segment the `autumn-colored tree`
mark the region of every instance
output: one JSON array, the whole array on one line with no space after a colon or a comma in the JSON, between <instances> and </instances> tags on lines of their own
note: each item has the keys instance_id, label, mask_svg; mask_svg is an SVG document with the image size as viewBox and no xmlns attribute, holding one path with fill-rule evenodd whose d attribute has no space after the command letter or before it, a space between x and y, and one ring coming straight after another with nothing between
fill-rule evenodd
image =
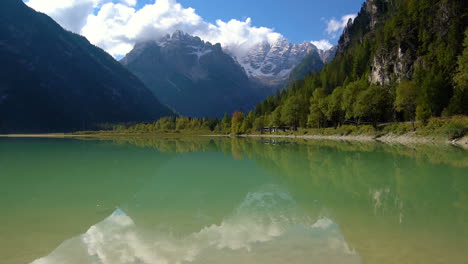
<instances>
[{"instance_id":1,"label":"autumn-colored tree","mask_svg":"<svg viewBox=\"0 0 468 264\"><path fill-rule=\"evenodd\" d=\"M231 133L234 134L240 134L243 132L241 128L242 124L244 120L244 113L239 111L235 111L232 116L231 129Z\"/></svg>"}]
</instances>

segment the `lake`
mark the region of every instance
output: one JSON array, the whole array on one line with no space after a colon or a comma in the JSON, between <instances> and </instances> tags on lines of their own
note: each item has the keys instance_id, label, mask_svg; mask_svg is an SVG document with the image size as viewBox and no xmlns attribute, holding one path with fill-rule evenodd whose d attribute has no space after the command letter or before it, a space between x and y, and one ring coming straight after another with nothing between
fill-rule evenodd
<instances>
[{"instance_id":1,"label":"lake","mask_svg":"<svg viewBox=\"0 0 468 264\"><path fill-rule=\"evenodd\" d=\"M66 264L107 264L134 263L145 264L200 263L380 263L468 263L468 151L447 145L406 146L355 142L193 137L141 138L134 137L109 140L45 139L0 139L0 263Z\"/></svg>"}]
</instances>

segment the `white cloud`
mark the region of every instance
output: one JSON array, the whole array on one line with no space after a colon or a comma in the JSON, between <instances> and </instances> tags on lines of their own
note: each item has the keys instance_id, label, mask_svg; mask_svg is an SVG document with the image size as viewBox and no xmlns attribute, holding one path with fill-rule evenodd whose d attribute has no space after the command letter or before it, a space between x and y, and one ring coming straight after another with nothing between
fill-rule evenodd
<instances>
[{"instance_id":1,"label":"white cloud","mask_svg":"<svg viewBox=\"0 0 468 264\"><path fill-rule=\"evenodd\" d=\"M316 46L319 50L323 50L325 51L331 49L333 47L333 43L332 45L329 40L323 39L322 40L316 41L311 41L312 44Z\"/></svg>"},{"instance_id":2,"label":"white cloud","mask_svg":"<svg viewBox=\"0 0 468 264\"><path fill-rule=\"evenodd\" d=\"M136 5L137 4L137 0L121 0L121 2L122 2L128 5L128 6L132 6L132 7Z\"/></svg>"},{"instance_id":3,"label":"white cloud","mask_svg":"<svg viewBox=\"0 0 468 264\"><path fill-rule=\"evenodd\" d=\"M196 13L196 9L184 7L175 0L156 0L138 10L136 8L137 0L28 0L26 3L33 8L49 15L61 25L67 29L85 36L94 44L102 48L115 57L120 57L128 53L137 41L153 39L157 40L164 35L172 33L177 30L181 30L189 34L198 36L204 40L214 43L221 43L223 47L237 57L241 57L253 46L265 41L271 43L283 36L268 27L256 27L252 25L252 20L248 17L244 22L234 19L227 21L217 20L214 24L206 21ZM333 18L325 21L327 25L326 31L330 39L334 39L338 37L350 19L354 19L357 14L347 14L338 19ZM329 50L332 46L329 40L324 39L310 42L322 50Z\"/></svg>"},{"instance_id":4,"label":"white cloud","mask_svg":"<svg viewBox=\"0 0 468 264\"><path fill-rule=\"evenodd\" d=\"M87 16L94 10L102 0L29 0L26 4L38 11L48 14L50 16L57 22L65 28L74 32L79 33L81 29L86 23Z\"/></svg>"},{"instance_id":5,"label":"white cloud","mask_svg":"<svg viewBox=\"0 0 468 264\"><path fill-rule=\"evenodd\" d=\"M81 33L82 28L86 25L88 16L93 13L95 9L99 9L103 4L111 2L121 3L131 7L136 6L137 0L26 0L26 4L36 10L45 13L50 16L63 27L76 33Z\"/></svg>"},{"instance_id":6,"label":"white cloud","mask_svg":"<svg viewBox=\"0 0 468 264\"><path fill-rule=\"evenodd\" d=\"M346 26L349 20L351 19L352 21L356 18L357 14L349 14L342 16L340 20L333 18L327 21L327 27L326 31L332 38L336 38L343 30Z\"/></svg>"},{"instance_id":7,"label":"white cloud","mask_svg":"<svg viewBox=\"0 0 468 264\"><path fill-rule=\"evenodd\" d=\"M211 28L205 32L199 32L200 37L214 43L221 43L224 47L233 52L235 56L241 56L251 48L259 43L266 41L270 43L274 42L282 36L281 34L277 33L272 29L264 27L256 27L252 26L251 18L247 18L245 21L241 21L233 19L227 22L219 20L216 21L216 28Z\"/></svg>"},{"instance_id":8,"label":"white cloud","mask_svg":"<svg viewBox=\"0 0 468 264\"><path fill-rule=\"evenodd\" d=\"M321 263L334 259L341 259L341 263L360 263L358 254L350 249L339 228L331 219L325 218L315 219L309 215L286 193L279 191L260 191L247 194L243 202L219 223L213 223L208 220L201 229L175 236L170 231L180 231L169 223L159 223L167 228L150 230L138 225L128 214L119 209L101 222L92 226L83 234L65 241L56 249L47 256L33 261L32 264L60 264L65 258L68 264L89 263L117 264L130 263L158 264L181 263L224 263L228 259L257 260L258 263L272 263L273 258L265 256L265 252L275 252L291 263L297 263L307 259L311 263ZM167 215L163 208L160 215ZM191 216L188 211L187 216Z\"/></svg>"},{"instance_id":9,"label":"white cloud","mask_svg":"<svg viewBox=\"0 0 468 264\"><path fill-rule=\"evenodd\" d=\"M272 42L282 36L271 28L253 26L250 17L243 21L233 19L227 22L217 20L215 24L209 23L199 16L193 8L185 8L175 0L155 0L153 4L149 4L138 10L135 9L136 0L29 0L27 4L37 10L48 14L65 28L81 34L88 38L92 43L104 49L115 57L127 54L136 42L141 40L158 39L164 35L172 33L177 30L181 30L189 34L198 36L204 40L214 43L221 43L225 49L229 50L236 56L242 56L252 46L264 41Z\"/></svg>"}]
</instances>

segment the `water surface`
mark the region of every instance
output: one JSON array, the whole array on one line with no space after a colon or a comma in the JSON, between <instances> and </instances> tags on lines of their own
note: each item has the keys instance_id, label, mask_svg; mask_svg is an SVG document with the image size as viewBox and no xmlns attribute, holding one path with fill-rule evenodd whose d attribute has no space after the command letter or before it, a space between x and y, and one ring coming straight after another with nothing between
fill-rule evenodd
<instances>
[{"instance_id":1,"label":"water surface","mask_svg":"<svg viewBox=\"0 0 468 264\"><path fill-rule=\"evenodd\" d=\"M466 151L448 146L392 146L374 143L353 143L326 141L257 140L229 138L136 138L109 140L39 139L0 139L0 263L71 264L168 263L401 263L468 263L468 156Z\"/></svg>"}]
</instances>

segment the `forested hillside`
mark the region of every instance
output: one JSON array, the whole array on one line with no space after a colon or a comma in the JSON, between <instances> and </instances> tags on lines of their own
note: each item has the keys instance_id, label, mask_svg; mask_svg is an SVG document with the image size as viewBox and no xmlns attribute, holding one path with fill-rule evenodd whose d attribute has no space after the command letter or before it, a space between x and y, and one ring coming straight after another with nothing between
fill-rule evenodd
<instances>
[{"instance_id":1,"label":"forested hillside","mask_svg":"<svg viewBox=\"0 0 468 264\"><path fill-rule=\"evenodd\" d=\"M138 122L155 120L161 117L174 114L170 109L160 103L138 78L131 73L105 52L91 44L83 37L65 30L49 17L30 8L20 0L1 0L0 6L0 133L59 132L90 129L96 129L100 123Z\"/></svg>"},{"instance_id":2,"label":"forested hillside","mask_svg":"<svg viewBox=\"0 0 468 264\"><path fill-rule=\"evenodd\" d=\"M315 127L338 126L346 122L360 123L367 122L375 125L379 122L420 120L424 121L431 117L468 114L468 58L467 1L461 0L367 0L354 21L349 21L339 41L337 57L320 72L311 73L303 80L292 83L289 88L259 104L251 114L251 125L257 127L286 125L294 127Z\"/></svg>"}]
</instances>

